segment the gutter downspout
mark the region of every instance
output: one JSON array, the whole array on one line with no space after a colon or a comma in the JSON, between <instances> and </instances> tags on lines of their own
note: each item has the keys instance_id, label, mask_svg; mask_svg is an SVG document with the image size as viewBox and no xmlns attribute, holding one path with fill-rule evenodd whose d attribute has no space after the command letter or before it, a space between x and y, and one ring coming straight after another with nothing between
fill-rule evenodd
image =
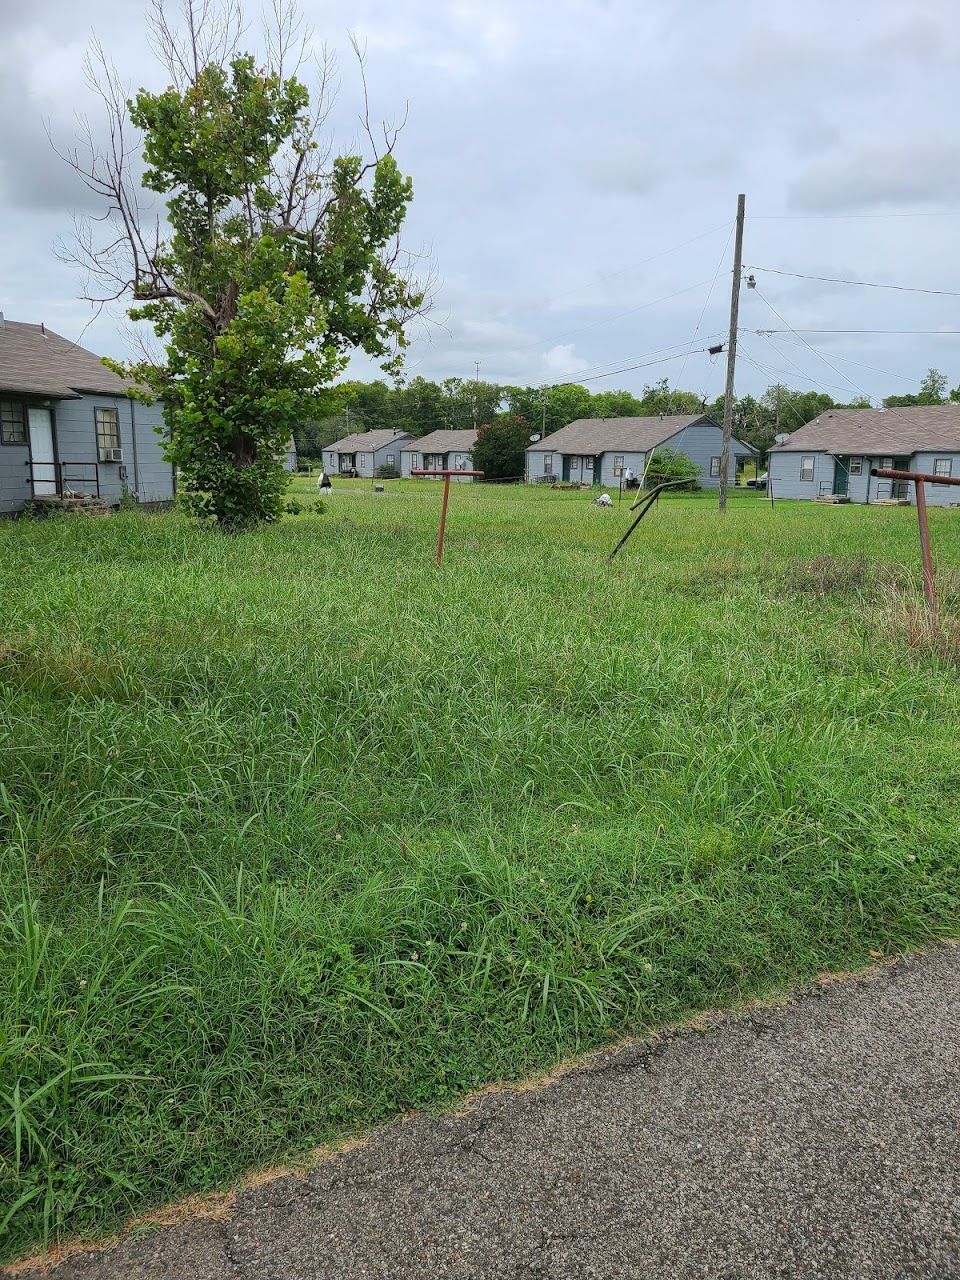
<instances>
[{"instance_id":1,"label":"gutter downspout","mask_svg":"<svg viewBox=\"0 0 960 1280\"><path fill-rule=\"evenodd\" d=\"M140 478L138 454L136 422L135 411L135 401L131 396L130 401L130 413L132 445L134 480L134 493L139 503L140 500Z\"/></svg>"}]
</instances>

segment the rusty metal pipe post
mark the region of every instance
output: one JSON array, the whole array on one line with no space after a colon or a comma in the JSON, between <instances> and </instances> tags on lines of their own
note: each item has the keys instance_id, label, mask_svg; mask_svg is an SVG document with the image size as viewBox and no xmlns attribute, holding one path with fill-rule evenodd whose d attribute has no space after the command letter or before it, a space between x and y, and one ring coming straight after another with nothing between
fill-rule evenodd
<instances>
[{"instance_id":1,"label":"rusty metal pipe post","mask_svg":"<svg viewBox=\"0 0 960 1280\"><path fill-rule=\"evenodd\" d=\"M451 476L483 478L485 473L481 470L438 470L414 469L409 473L414 477L423 477L444 478L444 483L436 553L436 565L439 570L442 563Z\"/></svg>"},{"instance_id":2,"label":"rusty metal pipe post","mask_svg":"<svg viewBox=\"0 0 960 1280\"><path fill-rule=\"evenodd\" d=\"M960 487L960 477L945 476L887 468L871 468L871 475L880 478L913 482L915 491L921 549L924 589L928 620L932 628L938 624L938 608L928 522L925 487L925 483Z\"/></svg>"},{"instance_id":3,"label":"rusty metal pipe post","mask_svg":"<svg viewBox=\"0 0 960 1280\"><path fill-rule=\"evenodd\" d=\"M915 489L923 571L924 591L928 617L931 627L936 627L938 620L938 609L929 531L924 480L918 477L915 481Z\"/></svg>"},{"instance_id":4,"label":"rusty metal pipe post","mask_svg":"<svg viewBox=\"0 0 960 1280\"><path fill-rule=\"evenodd\" d=\"M443 491L436 552L436 563L438 568L442 565L443 551L450 485L450 476L448 472L444 477Z\"/></svg>"}]
</instances>

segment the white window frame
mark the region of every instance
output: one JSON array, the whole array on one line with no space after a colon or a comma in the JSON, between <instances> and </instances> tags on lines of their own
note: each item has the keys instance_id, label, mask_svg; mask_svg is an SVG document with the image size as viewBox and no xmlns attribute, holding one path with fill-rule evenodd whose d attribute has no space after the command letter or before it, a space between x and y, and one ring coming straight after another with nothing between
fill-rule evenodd
<instances>
[{"instance_id":1,"label":"white window frame","mask_svg":"<svg viewBox=\"0 0 960 1280\"><path fill-rule=\"evenodd\" d=\"M710 469L709 473L711 478L719 478L721 474L721 469L722 455L720 456L711 456L710 463Z\"/></svg>"},{"instance_id":2,"label":"white window frame","mask_svg":"<svg viewBox=\"0 0 960 1280\"><path fill-rule=\"evenodd\" d=\"M624 464L624 455L614 455L614 462L613 473L615 477L619 477L623 475L625 469Z\"/></svg>"},{"instance_id":3,"label":"white window frame","mask_svg":"<svg viewBox=\"0 0 960 1280\"><path fill-rule=\"evenodd\" d=\"M114 406L95 406L94 411L96 439L98 452L121 448L120 419L119 410Z\"/></svg>"},{"instance_id":4,"label":"white window frame","mask_svg":"<svg viewBox=\"0 0 960 1280\"><path fill-rule=\"evenodd\" d=\"M863 469L863 456L851 456L848 461L848 476L858 476L862 475Z\"/></svg>"},{"instance_id":5,"label":"white window frame","mask_svg":"<svg viewBox=\"0 0 960 1280\"><path fill-rule=\"evenodd\" d=\"M545 454L543 460L543 473L546 474L553 475L553 466L554 460L552 454Z\"/></svg>"},{"instance_id":6,"label":"white window frame","mask_svg":"<svg viewBox=\"0 0 960 1280\"><path fill-rule=\"evenodd\" d=\"M934 469L933 474L939 476L948 477L952 476L952 458L946 457L943 457L934 459Z\"/></svg>"},{"instance_id":7,"label":"white window frame","mask_svg":"<svg viewBox=\"0 0 960 1280\"><path fill-rule=\"evenodd\" d=\"M386 454L386 461L385 465L391 466L395 466L395 454Z\"/></svg>"},{"instance_id":8,"label":"white window frame","mask_svg":"<svg viewBox=\"0 0 960 1280\"><path fill-rule=\"evenodd\" d=\"M815 465L816 459L815 455L801 455L799 467L799 478L801 482L813 482L815 478ZM809 474L805 474L807 466L809 462Z\"/></svg>"},{"instance_id":9,"label":"white window frame","mask_svg":"<svg viewBox=\"0 0 960 1280\"><path fill-rule=\"evenodd\" d=\"M412 452L410 456L411 462L411 470L417 470L421 469L420 464L420 456L418 452Z\"/></svg>"}]
</instances>

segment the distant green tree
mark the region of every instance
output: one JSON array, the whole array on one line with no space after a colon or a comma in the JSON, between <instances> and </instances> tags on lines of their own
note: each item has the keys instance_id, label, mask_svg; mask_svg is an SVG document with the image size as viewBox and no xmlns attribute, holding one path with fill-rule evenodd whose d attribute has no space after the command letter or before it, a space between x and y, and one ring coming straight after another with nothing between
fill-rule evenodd
<instances>
[{"instance_id":1,"label":"distant green tree","mask_svg":"<svg viewBox=\"0 0 960 1280\"><path fill-rule=\"evenodd\" d=\"M667 378L662 378L656 385L644 387L641 402L641 412L643 416L689 414L702 412L704 403L702 397L692 392L671 389Z\"/></svg>"},{"instance_id":2,"label":"distant green tree","mask_svg":"<svg viewBox=\"0 0 960 1280\"><path fill-rule=\"evenodd\" d=\"M472 453L474 467L485 472L485 479L521 479L525 473L525 454L531 432L529 424L521 417L508 414L481 428Z\"/></svg>"},{"instance_id":3,"label":"distant green tree","mask_svg":"<svg viewBox=\"0 0 960 1280\"><path fill-rule=\"evenodd\" d=\"M932 367L928 371L921 383L919 391L919 403L925 405L941 404L945 402L948 383L947 377L938 370Z\"/></svg>"}]
</instances>

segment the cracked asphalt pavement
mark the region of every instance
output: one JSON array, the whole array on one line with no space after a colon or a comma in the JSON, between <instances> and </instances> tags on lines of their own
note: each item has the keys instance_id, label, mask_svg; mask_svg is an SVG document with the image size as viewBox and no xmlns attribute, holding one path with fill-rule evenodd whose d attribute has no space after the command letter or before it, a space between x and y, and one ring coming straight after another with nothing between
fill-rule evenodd
<instances>
[{"instance_id":1,"label":"cracked asphalt pavement","mask_svg":"<svg viewBox=\"0 0 960 1280\"><path fill-rule=\"evenodd\" d=\"M457 1116L403 1118L376 1131L368 1141L325 1161L305 1176L286 1175L238 1194L225 1221L191 1220L129 1238L108 1249L76 1255L46 1273L58 1280L255 1280L478 1280L489 1277L535 1280L822 1277L863 1280L960 1277L960 948L943 947L865 975L816 985L784 1004L707 1017L697 1026L609 1050L544 1086L487 1093Z\"/></svg>"}]
</instances>

